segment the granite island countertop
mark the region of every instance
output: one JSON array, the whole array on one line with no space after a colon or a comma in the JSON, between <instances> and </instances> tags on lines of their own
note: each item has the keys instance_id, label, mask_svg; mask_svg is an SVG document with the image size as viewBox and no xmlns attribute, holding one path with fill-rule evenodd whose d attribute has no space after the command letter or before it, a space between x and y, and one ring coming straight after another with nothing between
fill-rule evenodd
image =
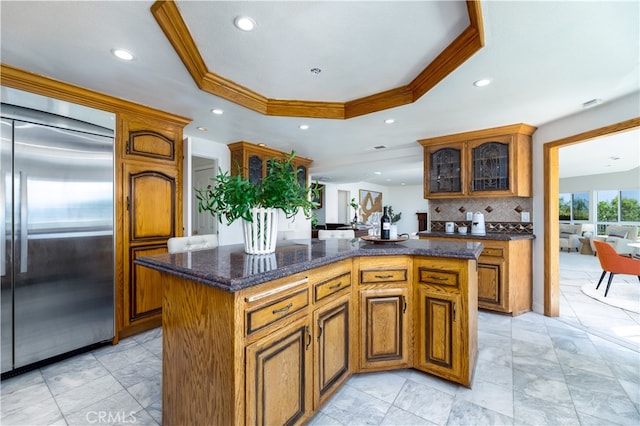
<instances>
[{"instance_id":1,"label":"granite island countertop","mask_svg":"<svg viewBox=\"0 0 640 426\"><path fill-rule=\"evenodd\" d=\"M484 235L473 235L469 233L465 234L440 232L420 231L416 235L431 238L452 238L474 240L492 240L501 241L524 240L536 239L533 234L522 234L500 233L487 233Z\"/></svg>"},{"instance_id":2,"label":"granite island countertop","mask_svg":"<svg viewBox=\"0 0 640 426\"><path fill-rule=\"evenodd\" d=\"M411 239L400 243L374 244L357 238L352 240L344 239L318 240L284 240L278 241L275 253L267 255L249 255L244 252L244 244L221 246L211 249L172 254L167 253L138 258L134 262L139 265L232 292L345 259L363 256L412 255L477 260L484 246L478 242L455 242Z\"/></svg>"}]
</instances>

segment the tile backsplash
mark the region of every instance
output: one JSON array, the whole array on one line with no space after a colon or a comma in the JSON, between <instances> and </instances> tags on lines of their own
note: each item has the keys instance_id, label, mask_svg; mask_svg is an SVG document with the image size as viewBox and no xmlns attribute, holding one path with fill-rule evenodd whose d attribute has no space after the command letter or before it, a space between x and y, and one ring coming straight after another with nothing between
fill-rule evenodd
<instances>
[{"instance_id":1,"label":"tile backsplash","mask_svg":"<svg viewBox=\"0 0 640 426\"><path fill-rule=\"evenodd\" d=\"M529 223L533 222L532 212L533 204L532 198L528 197L490 197L486 198L448 199L429 199L429 219L432 221L448 221L461 222L466 221L466 212L480 212L484 214L485 222L521 222L521 212L529 212L530 216Z\"/></svg>"}]
</instances>

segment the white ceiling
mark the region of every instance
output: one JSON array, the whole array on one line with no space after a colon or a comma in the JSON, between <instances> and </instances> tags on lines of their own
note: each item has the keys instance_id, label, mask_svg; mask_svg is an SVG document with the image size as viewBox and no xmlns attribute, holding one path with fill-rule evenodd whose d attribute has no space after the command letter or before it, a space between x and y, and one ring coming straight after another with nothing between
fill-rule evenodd
<instances>
[{"instance_id":1,"label":"white ceiling","mask_svg":"<svg viewBox=\"0 0 640 426\"><path fill-rule=\"evenodd\" d=\"M365 181L384 185L421 184L422 154L418 139L522 122L536 126L582 111L582 103L598 97L605 102L640 90L640 2L533 2L482 1L485 47L414 103L346 120L312 119L265 116L199 90L151 14L151 1L24 2L2 1L0 5L1 25L1 59L3 63L194 119L184 134L226 144L243 139L315 159L310 173L334 183ZM178 6L210 70L271 98L344 101L407 84L468 22L463 2L320 2L178 1ZM234 17L246 14L255 18L257 30L244 34L232 26ZM109 52L114 47L127 48L137 56L131 64L115 59ZM473 87L472 82L487 77L494 83L484 88ZM226 113L216 117L209 111L220 107ZM313 66L323 69L317 76L308 72ZM395 118L395 124L384 124L385 118ZM297 127L304 123L311 127L304 132ZM599 145L612 152L612 144L605 143ZM638 133L632 135L637 148ZM623 164L619 159L611 167ZM381 144L388 148L375 150Z\"/></svg>"}]
</instances>

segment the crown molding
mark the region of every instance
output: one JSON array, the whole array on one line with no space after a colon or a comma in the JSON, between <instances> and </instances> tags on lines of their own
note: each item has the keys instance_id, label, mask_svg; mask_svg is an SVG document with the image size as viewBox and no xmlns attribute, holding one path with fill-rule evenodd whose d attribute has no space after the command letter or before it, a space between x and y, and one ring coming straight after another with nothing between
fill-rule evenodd
<instances>
[{"instance_id":1,"label":"crown molding","mask_svg":"<svg viewBox=\"0 0 640 426\"><path fill-rule=\"evenodd\" d=\"M480 0L467 0L466 4L470 25L451 43L408 85L377 93L343 103L337 102L273 99L263 95L209 70L174 1L170 0L158 0L151 6L151 12L169 41L199 88L204 91L265 115L278 116L336 119L347 119L412 103L416 101L484 46L484 35Z\"/></svg>"}]
</instances>

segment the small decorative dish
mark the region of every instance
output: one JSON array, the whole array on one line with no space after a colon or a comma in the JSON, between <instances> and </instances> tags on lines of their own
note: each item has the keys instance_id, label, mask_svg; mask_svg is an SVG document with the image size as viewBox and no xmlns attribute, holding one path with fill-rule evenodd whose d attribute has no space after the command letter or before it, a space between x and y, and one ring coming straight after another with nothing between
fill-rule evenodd
<instances>
[{"instance_id":1,"label":"small decorative dish","mask_svg":"<svg viewBox=\"0 0 640 426\"><path fill-rule=\"evenodd\" d=\"M366 235L368 236L362 236L360 237L362 240L376 244L395 243L407 241L410 237L407 235L399 235L398 238L394 239L382 239L378 236L372 236Z\"/></svg>"}]
</instances>

